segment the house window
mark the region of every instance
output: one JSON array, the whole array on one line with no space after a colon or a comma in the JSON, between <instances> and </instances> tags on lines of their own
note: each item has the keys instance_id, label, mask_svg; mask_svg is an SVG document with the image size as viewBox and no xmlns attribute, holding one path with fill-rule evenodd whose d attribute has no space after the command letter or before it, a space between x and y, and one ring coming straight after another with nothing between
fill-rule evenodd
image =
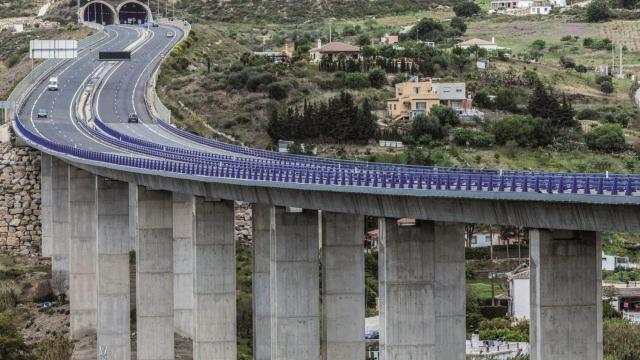
<instances>
[{"instance_id":1,"label":"house window","mask_svg":"<svg viewBox=\"0 0 640 360\"><path fill-rule=\"evenodd\" d=\"M443 90L444 93L448 93L450 92L450 88L448 87L444 87Z\"/></svg>"},{"instance_id":2,"label":"house window","mask_svg":"<svg viewBox=\"0 0 640 360\"><path fill-rule=\"evenodd\" d=\"M395 103L393 106L394 110L398 109L397 108L397 106Z\"/></svg>"},{"instance_id":3,"label":"house window","mask_svg":"<svg viewBox=\"0 0 640 360\"><path fill-rule=\"evenodd\" d=\"M477 236L475 235L473 235L471 239L471 244L477 244Z\"/></svg>"},{"instance_id":4,"label":"house window","mask_svg":"<svg viewBox=\"0 0 640 360\"><path fill-rule=\"evenodd\" d=\"M416 102L415 107L416 105L416 110L426 110L426 102Z\"/></svg>"},{"instance_id":5,"label":"house window","mask_svg":"<svg viewBox=\"0 0 640 360\"><path fill-rule=\"evenodd\" d=\"M457 94L458 93L461 93L462 91L462 89L456 89Z\"/></svg>"},{"instance_id":6,"label":"house window","mask_svg":"<svg viewBox=\"0 0 640 360\"><path fill-rule=\"evenodd\" d=\"M417 95L420 93L420 87L415 87L414 90L414 94Z\"/></svg>"}]
</instances>

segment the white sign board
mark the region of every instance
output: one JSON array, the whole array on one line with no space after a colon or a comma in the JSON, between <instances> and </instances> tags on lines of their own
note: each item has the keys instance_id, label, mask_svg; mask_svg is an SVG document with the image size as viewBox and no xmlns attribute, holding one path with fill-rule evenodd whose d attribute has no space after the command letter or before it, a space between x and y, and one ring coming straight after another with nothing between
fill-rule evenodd
<instances>
[{"instance_id":1,"label":"white sign board","mask_svg":"<svg viewBox=\"0 0 640 360\"><path fill-rule=\"evenodd\" d=\"M68 59L77 57L78 47L76 40L30 40L30 59Z\"/></svg>"},{"instance_id":2,"label":"white sign board","mask_svg":"<svg viewBox=\"0 0 640 360\"><path fill-rule=\"evenodd\" d=\"M11 109L16 107L16 102L14 101L0 101L0 109Z\"/></svg>"}]
</instances>

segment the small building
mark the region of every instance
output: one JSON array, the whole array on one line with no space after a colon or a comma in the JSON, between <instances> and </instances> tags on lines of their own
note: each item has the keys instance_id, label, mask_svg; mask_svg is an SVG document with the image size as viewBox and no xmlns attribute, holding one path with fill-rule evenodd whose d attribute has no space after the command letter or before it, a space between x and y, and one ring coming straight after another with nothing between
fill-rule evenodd
<instances>
[{"instance_id":1,"label":"small building","mask_svg":"<svg viewBox=\"0 0 640 360\"><path fill-rule=\"evenodd\" d=\"M506 297L508 304L508 315L516 319L521 320L529 319L530 313L530 280L529 282L530 274L529 267L519 267L507 274L507 285L508 293Z\"/></svg>"},{"instance_id":2,"label":"small building","mask_svg":"<svg viewBox=\"0 0 640 360\"><path fill-rule=\"evenodd\" d=\"M432 85L433 92L438 95L441 104L452 108L456 110L461 109L467 109L471 108L471 99L467 99L466 86L465 82L433 82Z\"/></svg>"},{"instance_id":3,"label":"small building","mask_svg":"<svg viewBox=\"0 0 640 360\"><path fill-rule=\"evenodd\" d=\"M323 57L330 61L336 61L340 55L344 55L346 58L350 58L355 60L359 59L360 55L360 47L340 42L331 42L323 46L321 40L318 40L317 47L310 50L309 53L311 61L316 63L321 61Z\"/></svg>"},{"instance_id":4,"label":"small building","mask_svg":"<svg viewBox=\"0 0 640 360\"><path fill-rule=\"evenodd\" d=\"M408 82L399 83L395 85L396 94L395 98L387 100L387 115L395 120L403 119L413 119L416 115L429 113L432 106L440 103L440 98L434 93L431 81L419 81L419 77L414 77Z\"/></svg>"},{"instance_id":5,"label":"small building","mask_svg":"<svg viewBox=\"0 0 640 360\"><path fill-rule=\"evenodd\" d=\"M503 10L518 9L525 9L531 7L533 3L533 0L491 0L491 8L494 10L498 10L505 9Z\"/></svg>"},{"instance_id":6,"label":"small building","mask_svg":"<svg viewBox=\"0 0 640 360\"><path fill-rule=\"evenodd\" d=\"M395 44L399 42L399 36L397 35L390 35L385 33L384 36L381 37L381 43L385 45L391 45Z\"/></svg>"},{"instance_id":7,"label":"small building","mask_svg":"<svg viewBox=\"0 0 640 360\"><path fill-rule=\"evenodd\" d=\"M609 299L610 303L614 309L625 314L635 314L634 318L640 317L640 284L637 282L622 283L624 282L603 282L603 288L609 288L613 290L616 295Z\"/></svg>"},{"instance_id":8,"label":"small building","mask_svg":"<svg viewBox=\"0 0 640 360\"><path fill-rule=\"evenodd\" d=\"M552 9L552 6L548 4L544 4L546 5L536 5L532 6L529 8L530 12L530 14L535 15L549 15Z\"/></svg>"},{"instance_id":9,"label":"small building","mask_svg":"<svg viewBox=\"0 0 640 360\"><path fill-rule=\"evenodd\" d=\"M262 56L266 58L269 62L274 63L285 63L290 62L293 56L294 48L289 48L288 44L285 44L284 50L280 51L270 51L254 52L254 55L258 56Z\"/></svg>"},{"instance_id":10,"label":"small building","mask_svg":"<svg viewBox=\"0 0 640 360\"><path fill-rule=\"evenodd\" d=\"M470 247L474 248L479 247L488 247L492 245L499 245L499 239L500 235L497 231L492 233L488 231L481 231L483 232L474 233L471 237L470 242ZM465 233L465 239L467 236Z\"/></svg>"},{"instance_id":11,"label":"small building","mask_svg":"<svg viewBox=\"0 0 640 360\"><path fill-rule=\"evenodd\" d=\"M602 251L602 271L614 271L619 268L626 269L630 269L635 268L635 264L631 263L628 257L623 257L612 255L606 255Z\"/></svg>"},{"instance_id":12,"label":"small building","mask_svg":"<svg viewBox=\"0 0 640 360\"><path fill-rule=\"evenodd\" d=\"M494 39L493 37L491 41L488 41L476 38L474 38L459 43L455 46L465 49L466 49L473 46L477 46L480 48L488 50L497 50L498 48L497 44L495 42L495 37Z\"/></svg>"}]
</instances>

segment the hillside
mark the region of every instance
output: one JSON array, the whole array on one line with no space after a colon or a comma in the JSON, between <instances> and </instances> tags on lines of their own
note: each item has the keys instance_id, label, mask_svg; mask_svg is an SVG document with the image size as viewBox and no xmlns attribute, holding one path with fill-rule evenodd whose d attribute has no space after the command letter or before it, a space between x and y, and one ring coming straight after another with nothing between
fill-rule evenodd
<instances>
[{"instance_id":1,"label":"hillside","mask_svg":"<svg viewBox=\"0 0 640 360\"><path fill-rule=\"evenodd\" d=\"M188 0L181 0L176 5L176 12L180 11L195 19L232 22L249 20L270 21L281 21L295 23L301 23L326 18L361 18L367 16L385 16L423 10L450 3L445 0L297 0L293 1L261 0L248 1L244 0L218 1Z\"/></svg>"}]
</instances>

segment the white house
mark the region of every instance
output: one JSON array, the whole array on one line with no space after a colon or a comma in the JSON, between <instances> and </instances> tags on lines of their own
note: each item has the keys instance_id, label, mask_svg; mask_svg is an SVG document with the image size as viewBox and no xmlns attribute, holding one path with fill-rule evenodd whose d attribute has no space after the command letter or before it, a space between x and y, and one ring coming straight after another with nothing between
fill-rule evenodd
<instances>
[{"instance_id":1,"label":"white house","mask_svg":"<svg viewBox=\"0 0 640 360\"><path fill-rule=\"evenodd\" d=\"M473 38L459 43L455 46L457 46L461 48L466 49L473 46L477 46L482 49L491 50L497 50L498 48L497 44L495 42L495 37L494 39L493 37L491 41L482 40L482 39Z\"/></svg>"},{"instance_id":2,"label":"white house","mask_svg":"<svg viewBox=\"0 0 640 360\"><path fill-rule=\"evenodd\" d=\"M613 255L606 255L602 251L602 271L615 271L615 269L621 267L625 269L635 268L637 266L630 262L628 257L621 257Z\"/></svg>"},{"instance_id":3,"label":"white house","mask_svg":"<svg viewBox=\"0 0 640 360\"><path fill-rule=\"evenodd\" d=\"M553 6L549 5L536 5L530 7L530 14L535 15L548 15L551 11Z\"/></svg>"},{"instance_id":4,"label":"white house","mask_svg":"<svg viewBox=\"0 0 640 360\"><path fill-rule=\"evenodd\" d=\"M508 306L508 314L518 320L529 319L530 309L530 289L529 287L530 283L529 278L530 272L528 267L509 274L508 275L507 280L509 301Z\"/></svg>"},{"instance_id":5,"label":"white house","mask_svg":"<svg viewBox=\"0 0 640 360\"><path fill-rule=\"evenodd\" d=\"M491 232L480 232L472 235L470 243L471 243L471 247L487 247L491 245ZM493 245L499 245L499 239L500 235L496 230L493 234ZM465 236L466 238L466 233Z\"/></svg>"}]
</instances>

